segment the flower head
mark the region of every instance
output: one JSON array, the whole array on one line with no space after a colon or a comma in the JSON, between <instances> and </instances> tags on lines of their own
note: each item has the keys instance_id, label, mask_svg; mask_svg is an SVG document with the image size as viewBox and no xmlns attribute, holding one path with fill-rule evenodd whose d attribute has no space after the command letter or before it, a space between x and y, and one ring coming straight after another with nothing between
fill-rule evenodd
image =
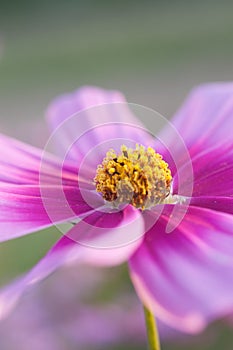
<instances>
[{"instance_id":1,"label":"flower head","mask_svg":"<svg viewBox=\"0 0 233 350\"><path fill-rule=\"evenodd\" d=\"M50 226L66 222L70 223L70 228L53 248L28 274L4 289L0 295L0 312L2 316L9 311L25 288L44 278L63 264L83 262L101 265L116 265L128 260L132 280L140 298L160 319L173 326L189 332L194 332L203 328L208 321L228 311L233 305L232 255L233 251L233 145L230 133L232 123L233 103L233 84L207 84L195 89L170 124L163 118L166 127L154 137L133 114L130 107L120 93L92 87L86 87L61 97L52 102L47 111L47 119L53 132L44 150L39 150L2 135L0 139L1 148L0 163L0 240L6 240ZM58 156L53 156L48 152L53 144ZM144 116L153 111L143 108Z\"/></svg>"}]
</instances>

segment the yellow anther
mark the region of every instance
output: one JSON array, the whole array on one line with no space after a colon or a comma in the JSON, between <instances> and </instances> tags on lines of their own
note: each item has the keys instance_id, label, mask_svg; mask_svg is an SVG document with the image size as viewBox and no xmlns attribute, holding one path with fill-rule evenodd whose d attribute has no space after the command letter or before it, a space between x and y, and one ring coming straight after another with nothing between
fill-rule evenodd
<instances>
[{"instance_id":1,"label":"yellow anther","mask_svg":"<svg viewBox=\"0 0 233 350\"><path fill-rule=\"evenodd\" d=\"M113 202L117 205L124 203L128 203L142 210L163 202L170 193L171 183L172 179L171 172L167 163L163 160L161 155L155 152L155 150L151 147L146 148L141 145L136 145L135 149L128 148L124 144L121 148L121 153L117 154L114 150L110 150L106 155L101 165L98 166L94 181L95 183L97 192L101 193L103 197L106 201Z\"/></svg>"},{"instance_id":2,"label":"yellow anther","mask_svg":"<svg viewBox=\"0 0 233 350\"><path fill-rule=\"evenodd\" d=\"M112 169L111 167L108 171L110 175L111 173L111 175L115 173L116 169L112 167Z\"/></svg>"}]
</instances>

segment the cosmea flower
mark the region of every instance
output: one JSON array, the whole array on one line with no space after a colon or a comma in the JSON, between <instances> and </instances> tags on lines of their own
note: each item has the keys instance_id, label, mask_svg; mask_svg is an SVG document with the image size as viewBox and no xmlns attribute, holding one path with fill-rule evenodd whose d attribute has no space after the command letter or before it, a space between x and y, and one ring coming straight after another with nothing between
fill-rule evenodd
<instances>
[{"instance_id":1,"label":"cosmea flower","mask_svg":"<svg viewBox=\"0 0 233 350\"><path fill-rule=\"evenodd\" d=\"M233 143L231 133L233 117L233 83L204 85L193 90L183 106L173 119L155 138L142 125L132 113L123 96L118 92L86 87L58 98L48 107L47 118L53 132L44 152L2 135L0 139L1 148L0 163L0 240L5 241L56 224L68 222L71 227L45 257L25 276L4 289L0 295L0 312L2 316L9 311L25 288L46 277L61 265L80 261L97 265L115 265L128 261L132 281L141 300L159 318L170 325L188 332L200 331L208 321L233 309L233 189ZM52 156L47 150L56 141L57 156ZM153 112L144 108L143 115Z\"/></svg>"}]
</instances>

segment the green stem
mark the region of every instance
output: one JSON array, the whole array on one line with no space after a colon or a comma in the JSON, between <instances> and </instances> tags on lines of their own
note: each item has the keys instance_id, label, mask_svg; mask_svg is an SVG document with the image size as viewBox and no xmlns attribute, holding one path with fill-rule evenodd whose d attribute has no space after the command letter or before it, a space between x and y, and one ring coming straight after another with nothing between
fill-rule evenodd
<instances>
[{"instance_id":1,"label":"green stem","mask_svg":"<svg viewBox=\"0 0 233 350\"><path fill-rule=\"evenodd\" d=\"M158 350L162 349L160 347L159 334L157 328L156 321L154 316L149 309L148 309L144 306L145 319L147 332L149 350Z\"/></svg>"}]
</instances>

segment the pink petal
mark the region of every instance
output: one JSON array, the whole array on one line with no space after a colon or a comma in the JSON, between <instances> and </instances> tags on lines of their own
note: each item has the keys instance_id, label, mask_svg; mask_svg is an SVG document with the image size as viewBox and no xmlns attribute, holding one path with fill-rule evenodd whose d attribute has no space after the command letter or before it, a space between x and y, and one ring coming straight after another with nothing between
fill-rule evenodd
<instances>
[{"instance_id":1,"label":"pink petal","mask_svg":"<svg viewBox=\"0 0 233 350\"><path fill-rule=\"evenodd\" d=\"M6 136L0 134L0 146L1 150L0 155L0 182L3 182L15 184L38 184L39 180L44 183L49 184L56 184L60 181L62 175L62 183L69 185L75 185L76 187L78 177L77 176L78 170L76 166L65 164L58 158L52 155L34 147Z\"/></svg>"},{"instance_id":2,"label":"pink petal","mask_svg":"<svg viewBox=\"0 0 233 350\"><path fill-rule=\"evenodd\" d=\"M213 146L224 141L231 141L232 118L233 108L233 83L212 83L208 84L202 85L192 91L183 105L171 121L180 134L188 148L192 156L196 155L200 151ZM177 148L166 129L161 137L167 140L169 144L173 144Z\"/></svg>"},{"instance_id":3,"label":"pink petal","mask_svg":"<svg viewBox=\"0 0 233 350\"><path fill-rule=\"evenodd\" d=\"M77 225L73 227L67 235L71 239L87 247L94 248L91 257L94 257L96 253L102 260L102 253L103 249L110 251L114 249L123 248L127 251L127 247L130 247L135 241L137 246L139 244L145 231L144 219L140 211L129 205L124 210L118 211L114 211L109 213L97 211L86 217ZM120 250L118 250L119 255Z\"/></svg>"},{"instance_id":4,"label":"pink petal","mask_svg":"<svg viewBox=\"0 0 233 350\"><path fill-rule=\"evenodd\" d=\"M66 244L60 245L57 247L55 246L30 272L26 275L20 278L6 287L3 288L0 293L0 319L5 318L15 305L23 292L27 288L33 285L46 277L62 265L67 259L69 251L69 245L66 240ZM77 252L76 259L81 259L83 254L81 250ZM71 245L75 242L70 241Z\"/></svg>"},{"instance_id":5,"label":"pink petal","mask_svg":"<svg viewBox=\"0 0 233 350\"><path fill-rule=\"evenodd\" d=\"M61 266L65 264L78 263L88 263L90 264L108 266L117 265L128 260L128 259L135 251L141 243L141 238L134 241L129 241L127 245L119 247L108 245L101 249L99 247L99 233L98 226L89 226L89 232L84 231L89 235L88 245L85 246L76 242L78 239L77 234L82 234L82 230L87 228L83 226L83 221L81 221L71 231L67 236L63 236L58 242L50 251L29 273L3 289L0 293L0 318L4 317L10 312L17 302L22 293L31 286L45 278ZM138 235L141 234L144 226L142 218L138 211L132 209L131 214L128 210L126 215L122 217L121 223L115 222L115 226L125 234L125 226L129 230L138 231ZM106 223L104 219L102 224L99 220L98 222L101 227L106 229L101 234L111 235L115 231L113 223L112 225L112 229L106 227ZM91 216L89 218L89 223L92 221ZM132 220L134 216L135 220Z\"/></svg>"},{"instance_id":6,"label":"pink petal","mask_svg":"<svg viewBox=\"0 0 233 350\"><path fill-rule=\"evenodd\" d=\"M220 146L209 148L193 157L192 163L194 179L190 178L189 173L189 164L182 167L179 171L179 179L175 175L173 186L173 192L185 196L190 195L190 186L193 186L193 191L192 196L233 196L233 145L231 141L230 143L225 143Z\"/></svg>"},{"instance_id":7,"label":"pink petal","mask_svg":"<svg viewBox=\"0 0 233 350\"><path fill-rule=\"evenodd\" d=\"M0 140L1 151L0 156L0 241L11 239L58 223L73 219L93 210L93 207L97 207L103 205L103 201L99 195L95 192L90 192L83 188L80 190L80 185L84 187L85 180L78 176L78 168L70 164L65 164L56 157L30 146L5 136L1 135ZM85 203L84 196L87 201Z\"/></svg>"},{"instance_id":8,"label":"pink petal","mask_svg":"<svg viewBox=\"0 0 233 350\"><path fill-rule=\"evenodd\" d=\"M68 152L67 158L74 159L79 162L84 158L88 151L107 141L122 139L121 144L130 140L135 143L139 143L147 145L152 142L152 138L139 121L131 112L124 97L120 92L104 90L96 87L83 87L78 90L55 99L49 106L46 114L48 122L53 133L51 140L51 144L55 143L59 152L62 157ZM106 148L101 153L100 158L97 151L98 163L102 160L106 153Z\"/></svg>"},{"instance_id":9,"label":"pink petal","mask_svg":"<svg viewBox=\"0 0 233 350\"><path fill-rule=\"evenodd\" d=\"M201 197L194 197L192 198L190 203L192 206L196 206L200 207L207 208L215 210L222 212L227 212L225 213L233 214L233 197L207 196L203 196Z\"/></svg>"},{"instance_id":10,"label":"pink petal","mask_svg":"<svg viewBox=\"0 0 233 350\"><path fill-rule=\"evenodd\" d=\"M62 222L71 221L93 210L94 209L84 202L81 192L76 187L64 186L62 187L49 185L44 188L37 185L22 185L18 186L14 185L0 185L0 241L3 241L15 238ZM97 196L94 194L88 193L88 197L92 196L94 204Z\"/></svg>"},{"instance_id":11,"label":"pink petal","mask_svg":"<svg viewBox=\"0 0 233 350\"><path fill-rule=\"evenodd\" d=\"M208 321L228 313L233 306L233 279L232 275L233 267L233 221L231 215L201 208L192 207L186 208L187 212L185 219L175 229L171 234L165 234L166 227L168 220L176 220L169 216L172 209L167 206L166 213L146 235L144 242L130 259L131 276L139 296L146 305L151 308L158 317L166 323L178 329L189 332L196 332L201 330Z\"/></svg>"},{"instance_id":12,"label":"pink petal","mask_svg":"<svg viewBox=\"0 0 233 350\"><path fill-rule=\"evenodd\" d=\"M154 146L158 152L162 154L168 163L173 175L179 172L179 169L186 164L186 171L192 182L191 159L210 148L218 147L221 148L224 143L232 144L232 138L230 132L232 125L233 101L233 83L214 83L202 85L192 90L183 105L170 122L159 134ZM181 178L180 174L177 175Z\"/></svg>"}]
</instances>

